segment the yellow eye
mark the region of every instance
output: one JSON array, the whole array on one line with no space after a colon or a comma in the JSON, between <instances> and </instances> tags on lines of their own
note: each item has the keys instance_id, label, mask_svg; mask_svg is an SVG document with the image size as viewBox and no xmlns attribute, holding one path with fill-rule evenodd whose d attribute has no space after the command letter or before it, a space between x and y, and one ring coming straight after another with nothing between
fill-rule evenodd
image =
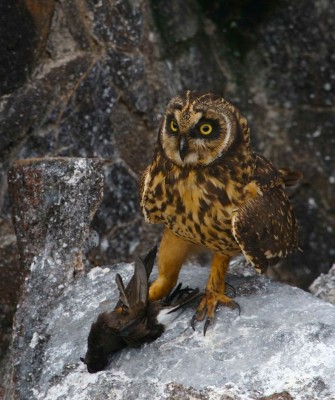
<instances>
[{"instance_id":1,"label":"yellow eye","mask_svg":"<svg viewBox=\"0 0 335 400\"><path fill-rule=\"evenodd\" d=\"M200 125L200 133L204 135L208 135L212 132L213 128L211 124L207 123L203 123L205 124Z\"/></svg>"},{"instance_id":2,"label":"yellow eye","mask_svg":"<svg viewBox=\"0 0 335 400\"><path fill-rule=\"evenodd\" d=\"M170 125L170 127L171 131L176 132L178 130L178 126L175 120L171 120Z\"/></svg>"}]
</instances>

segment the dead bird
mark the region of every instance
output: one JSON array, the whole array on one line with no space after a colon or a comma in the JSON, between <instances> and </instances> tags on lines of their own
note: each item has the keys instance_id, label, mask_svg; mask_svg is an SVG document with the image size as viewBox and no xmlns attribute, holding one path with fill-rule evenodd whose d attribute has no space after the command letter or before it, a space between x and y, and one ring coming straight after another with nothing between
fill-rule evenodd
<instances>
[{"instance_id":1,"label":"dead bird","mask_svg":"<svg viewBox=\"0 0 335 400\"><path fill-rule=\"evenodd\" d=\"M138 347L145 343L153 341L163 333L167 325L178 315L177 311L200 296L199 289L182 288L180 283L164 300L149 302L148 297L149 279L155 260L157 248L153 248L144 259L136 257L134 274L126 288L120 275L116 274L116 281L120 294L119 300L113 311L101 313L92 325L88 338L88 349L85 357L80 360L87 365L88 372L92 373L100 371L107 365L109 355L125 347Z\"/></svg>"}]
</instances>

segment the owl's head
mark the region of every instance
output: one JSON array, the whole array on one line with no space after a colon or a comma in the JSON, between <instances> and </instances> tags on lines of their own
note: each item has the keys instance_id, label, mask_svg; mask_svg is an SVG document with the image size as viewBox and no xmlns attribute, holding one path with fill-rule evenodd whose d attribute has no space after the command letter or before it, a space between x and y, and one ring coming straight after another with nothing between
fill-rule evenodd
<instances>
[{"instance_id":1,"label":"owl's head","mask_svg":"<svg viewBox=\"0 0 335 400\"><path fill-rule=\"evenodd\" d=\"M169 103L161 127L159 135L159 141L162 149L168 159L180 166L205 166L213 163L222 157L226 156L235 148L240 145L244 146L247 151L249 151L249 130L246 120L233 105L224 99L209 93L203 94L187 91L183 95L175 97Z\"/></svg>"}]
</instances>

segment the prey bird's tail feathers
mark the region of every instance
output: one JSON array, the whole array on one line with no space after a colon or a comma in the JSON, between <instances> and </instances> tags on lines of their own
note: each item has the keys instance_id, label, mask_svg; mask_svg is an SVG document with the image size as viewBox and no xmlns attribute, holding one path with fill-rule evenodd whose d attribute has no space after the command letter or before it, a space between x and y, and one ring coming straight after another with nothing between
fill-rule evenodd
<instances>
[{"instance_id":1,"label":"prey bird's tail feathers","mask_svg":"<svg viewBox=\"0 0 335 400\"><path fill-rule=\"evenodd\" d=\"M167 307L171 307L168 313L172 313L180 309L190 303L204 295L200 292L199 288L192 289L187 286L184 288L182 288L182 283L179 283L176 288L167 295L161 302L162 306Z\"/></svg>"},{"instance_id":2,"label":"prey bird's tail feathers","mask_svg":"<svg viewBox=\"0 0 335 400\"><path fill-rule=\"evenodd\" d=\"M190 289L189 287L181 288L182 284L180 283L168 296L159 302L159 306L160 310L157 314L157 319L158 323L164 326L164 330L171 322L177 318L177 317L189 303L191 303L204 295L200 292L198 288L194 289Z\"/></svg>"}]
</instances>

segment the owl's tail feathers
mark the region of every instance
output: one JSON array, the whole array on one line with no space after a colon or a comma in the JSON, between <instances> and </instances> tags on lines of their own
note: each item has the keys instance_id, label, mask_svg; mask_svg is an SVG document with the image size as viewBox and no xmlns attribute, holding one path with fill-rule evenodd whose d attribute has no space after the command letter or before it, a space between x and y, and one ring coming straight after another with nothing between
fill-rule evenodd
<instances>
[{"instance_id":1,"label":"owl's tail feathers","mask_svg":"<svg viewBox=\"0 0 335 400\"><path fill-rule=\"evenodd\" d=\"M294 171L287 168L280 168L279 171L280 175L283 180L286 187L290 187L294 186L302 179L303 175L302 173L298 171Z\"/></svg>"}]
</instances>

